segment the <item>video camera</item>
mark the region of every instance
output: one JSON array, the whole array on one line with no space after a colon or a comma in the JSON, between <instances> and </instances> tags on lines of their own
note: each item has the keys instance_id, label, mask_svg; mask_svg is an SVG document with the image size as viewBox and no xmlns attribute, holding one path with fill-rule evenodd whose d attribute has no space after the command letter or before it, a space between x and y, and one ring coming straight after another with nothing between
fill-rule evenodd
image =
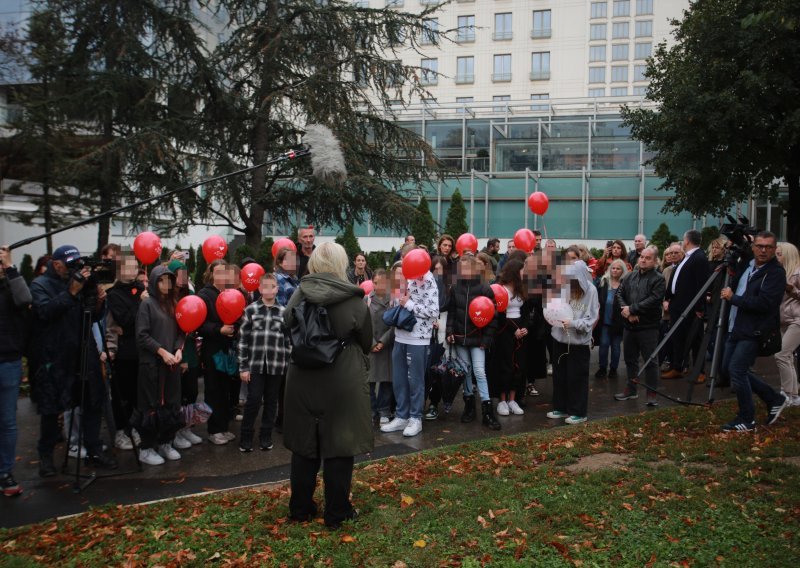
<instances>
[{"instance_id":1,"label":"video camera","mask_svg":"<svg viewBox=\"0 0 800 568\"><path fill-rule=\"evenodd\" d=\"M755 227L751 226L747 217L740 216L738 221L730 215L726 215L729 223L723 224L720 228L720 233L726 236L733 245L735 245L741 249L749 246L751 241L746 238L748 236L754 237L760 231Z\"/></svg>"},{"instance_id":2,"label":"video camera","mask_svg":"<svg viewBox=\"0 0 800 568\"><path fill-rule=\"evenodd\" d=\"M100 259L86 256L78 258L67 263L71 276L80 271L85 267L89 267L92 271L87 283L87 286L113 283L116 279L116 261L109 259Z\"/></svg>"}]
</instances>

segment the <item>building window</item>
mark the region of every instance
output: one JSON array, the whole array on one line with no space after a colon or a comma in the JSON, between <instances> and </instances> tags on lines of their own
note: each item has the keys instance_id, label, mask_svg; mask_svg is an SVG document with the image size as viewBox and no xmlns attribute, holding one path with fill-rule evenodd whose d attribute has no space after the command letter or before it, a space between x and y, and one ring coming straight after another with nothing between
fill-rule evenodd
<instances>
[{"instance_id":1,"label":"building window","mask_svg":"<svg viewBox=\"0 0 800 568\"><path fill-rule=\"evenodd\" d=\"M589 67L589 83L605 83L605 75L606 67Z\"/></svg>"},{"instance_id":2,"label":"building window","mask_svg":"<svg viewBox=\"0 0 800 568\"><path fill-rule=\"evenodd\" d=\"M614 87L616 88L611 88L610 92L610 96L614 97L618 97L627 96L628 94L628 88L626 87Z\"/></svg>"},{"instance_id":3,"label":"building window","mask_svg":"<svg viewBox=\"0 0 800 568\"><path fill-rule=\"evenodd\" d=\"M396 8L403 7L404 5L404 0L386 0L385 5L387 7Z\"/></svg>"},{"instance_id":4,"label":"building window","mask_svg":"<svg viewBox=\"0 0 800 568\"><path fill-rule=\"evenodd\" d=\"M467 106L475 101L473 97L457 97L456 99L456 103L465 104L463 105ZM457 108L457 112L461 114L465 113L465 108L463 107L458 109Z\"/></svg>"},{"instance_id":5,"label":"building window","mask_svg":"<svg viewBox=\"0 0 800 568\"><path fill-rule=\"evenodd\" d=\"M653 14L653 0L636 0L636 15L648 15Z\"/></svg>"},{"instance_id":6,"label":"building window","mask_svg":"<svg viewBox=\"0 0 800 568\"><path fill-rule=\"evenodd\" d=\"M458 84L469 84L474 83L474 56L468 56L466 57L457 57L457 73L455 81Z\"/></svg>"},{"instance_id":7,"label":"building window","mask_svg":"<svg viewBox=\"0 0 800 568\"><path fill-rule=\"evenodd\" d=\"M353 69L353 74L355 83L360 87L364 87L368 86L369 82L369 65L365 62L361 61L355 63Z\"/></svg>"},{"instance_id":8,"label":"building window","mask_svg":"<svg viewBox=\"0 0 800 568\"><path fill-rule=\"evenodd\" d=\"M635 24L635 37L652 37L652 20L648 20L644 21L637 21Z\"/></svg>"},{"instance_id":9,"label":"building window","mask_svg":"<svg viewBox=\"0 0 800 568\"><path fill-rule=\"evenodd\" d=\"M605 95L605 88L591 88L588 92L588 96L594 98L600 97L604 97Z\"/></svg>"},{"instance_id":10,"label":"building window","mask_svg":"<svg viewBox=\"0 0 800 568\"><path fill-rule=\"evenodd\" d=\"M629 48L628 44L616 44L612 46L612 61L627 61L629 58Z\"/></svg>"},{"instance_id":11,"label":"building window","mask_svg":"<svg viewBox=\"0 0 800 568\"><path fill-rule=\"evenodd\" d=\"M590 24L590 40L605 40L607 32L607 26L604 22L603 24Z\"/></svg>"},{"instance_id":12,"label":"building window","mask_svg":"<svg viewBox=\"0 0 800 568\"><path fill-rule=\"evenodd\" d=\"M474 42L475 40L475 15L467 15L465 16L459 16L458 21L457 42L463 43Z\"/></svg>"},{"instance_id":13,"label":"building window","mask_svg":"<svg viewBox=\"0 0 800 568\"><path fill-rule=\"evenodd\" d=\"M535 10L533 13L533 25L531 33L531 38L547 38L551 37L551 10Z\"/></svg>"},{"instance_id":14,"label":"building window","mask_svg":"<svg viewBox=\"0 0 800 568\"><path fill-rule=\"evenodd\" d=\"M590 47L589 52L589 62L606 62L606 46L604 45Z\"/></svg>"},{"instance_id":15,"label":"building window","mask_svg":"<svg viewBox=\"0 0 800 568\"><path fill-rule=\"evenodd\" d=\"M422 85L438 85L438 59L434 58L430 58L428 59L422 59L421 62L422 73L421 82Z\"/></svg>"},{"instance_id":16,"label":"building window","mask_svg":"<svg viewBox=\"0 0 800 568\"><path fill-rule=\"evenodd\" d=\"M497 13L495 16L495 30L493 36L493 40L510 40L513 38L512 25L512 13Z\"/></svg>"},{"instance_id":17,"label":"building window","mask_svg":"<svg viewBox=\"0 0 800 568\"><path fill-rule=\"evenodd\" d=\"M429 45L435 43L437 34L439 27L439 22L438 18L432 18L428 19L425 19L423 23L423 31L419 42L424 45Z\"/></svg>"},{"instance_id":18,"label":"building window","mask_svg":"<svg viewBox=\"0 0 800 568\"><path fill-rule=\"evenodd\" d=\"M512 77L511 68L511 54L503 54L501 55L495 55L493 61L493 68L492 81L497 82L510 82Z\"/></svg>"},{"instance_id":19,"label":"building window","mask_svg":"<svg viewBox=\"0 0 800 568\"><path fill-rule=\"evenodd\" d=\"M647 65L634 65L634 76L633 81L643 81L647 80L645 73L647 69Z\"/></svg>"},{"instance_id":20,"label":"building window","mask_svg":"<svg viewBox=\"0 0 800 568\"><path fill-rule=\"evenodd\" d=\"M642 96L646 95L647 90L647 86L634 86L633 90L633 94L638 96Z\"/></svg>"},{"instance_id":21,"label":"building window","mask_svg":"<svg viewBox=\"0 0 800 568\"><path fill-rule=\"evenodd\" d=\"M630 16L630 0L614 0L613 5L613 17L621 17Z\"/></svg>"},{"instance_id":22,"label":"building window","mask_svg":"<svg viewBox=\"0 0 800 568\"><path fill-rule=\"evenodd\" d=\"M635 43L635 59L646 59L652 55L652 43Z\"/></svg>"},{"instance_id":23,"label":"building window","mask_svg":"<svg viewBox=\"0 0 800 568\"><path fill-rule=\"evenodd\" d=\"M393 87L394 86L398 86L402 84L404 80L403 73L403 69L402 62L398 60L394 60L389 63L387 73L386 82L387 86Z\"/></svg>"},{"instance_id":24,"label":"building window","mask_svg":"<svg viewBox=\"0 0 800 568\"><path fill-rule=\"evenodd\" d=\"M531 72L530 80L550 80L550 52L537 52L532 53Z\"/></svg>"},{"instance_id":25,"label":"building window","mask_svg":"<svg viewBox=\"0 0 800 568\"><path fill-rule=\"evenodd\" d=\"M611 71L611 82L628 82L628 66L626 65L624 66L612 66Z\"/></svg>"},{"instance_id":26,"label":"building window","mask_svg":"<svg viewBox=\"0 0 800 568\"><path fill-rule=\"evenodd\" d=\"M629 38L629 22L618 22L612 24L612 39Z\"/></svg>"},{"instance_id":27,"label":"building window","mask_svg":"<svg viewBox=\"0 0 800 568\"><path fill-rule=\"evenodd\" d=\"M549 100L549 94L545 93L538 94L531 94L531 101L536 101ZM531 104L531 111L547 111L549 108L549 104Z\"/></svg>"},{"instance_id":28,"label":"building window","mask_svg":"<svg viewBox=\"0 0 800 568\"><path fill-rule=\"evenodd\" d=\"M505 102L510 101L510 95L498 95L493 97L493 102ZM493 109L494 112L505 112L508 108L506 104L501 106L495 106Z\"/></svg>"},{"instance_id":29,"label":"building window","mask_svg":"<svg viewBox=\"0 0 800 568\"><path fill-rule=\"evenodd\" d=\"M353 2L353 6L357 8L369 8L369 0L356 0Z\"/></svg>"},{"instance_id":30,"label":"building window","mask_svg":"<svg viewBox=\"0 0 800 568\"><path fill-rule=\"evenodd\" d=\"M591 2L591 18L607 18L607 2L603 1L604 2Z\"/></svg>"}]
</instances>

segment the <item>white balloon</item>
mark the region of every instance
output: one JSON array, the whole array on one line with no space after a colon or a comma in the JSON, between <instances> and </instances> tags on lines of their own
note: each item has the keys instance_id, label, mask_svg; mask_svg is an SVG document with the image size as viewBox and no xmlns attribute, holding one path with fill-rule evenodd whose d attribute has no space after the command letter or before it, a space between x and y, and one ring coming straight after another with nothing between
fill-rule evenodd
<instances>
[{"instance_id":1,"label":"white balloon","mask_svg":"<svg viewBox=\"0 0 800 568\"><path fill-rule=\"evenodd\" d=\"M572 320L574 317L574 313L571 306L567 303L565 303L559 298L554 298L548 302L547 306L544 308L543 313L546 320L551 326L560 326L564 320Z\"/></svg>"}]
</instances>

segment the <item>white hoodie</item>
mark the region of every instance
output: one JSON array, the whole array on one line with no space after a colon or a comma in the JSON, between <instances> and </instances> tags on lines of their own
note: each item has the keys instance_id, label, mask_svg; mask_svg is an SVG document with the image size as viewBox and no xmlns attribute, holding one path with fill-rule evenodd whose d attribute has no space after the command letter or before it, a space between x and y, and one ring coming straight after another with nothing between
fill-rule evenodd
<instances>
[{"instance_id":1,"label":"white hoodie","mask_svg":"<svg viewBox=\"0 0 800 568\"><path fill-rule=\"evenodd\" d=\"M552 326L551 335L555 340L565 344L580 345L591 345L593 328L599 318L599 304L597 290L591 281L589 271L585 262L579 260L565 268L564 274L572 280L577 280L584 293L583 297L577 300L571 299L569 282L561 288L561 298L564 303L568 303L572 307L573 317L567 330L560 326Z\"/></svg>"}]
</instances>

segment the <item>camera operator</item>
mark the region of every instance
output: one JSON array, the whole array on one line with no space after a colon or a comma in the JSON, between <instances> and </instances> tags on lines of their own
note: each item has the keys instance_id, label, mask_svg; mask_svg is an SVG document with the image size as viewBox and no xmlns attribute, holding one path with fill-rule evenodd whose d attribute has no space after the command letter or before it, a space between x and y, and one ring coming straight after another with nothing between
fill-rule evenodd
<instances>
[{"instance_id":1,"label":"camera operator","mask_svg":"<svg viewBox=\"0 0 800 568\"><path fill-rule=\"evenodd\" d=\"M0 486L5 496L17 496L23 491L12 475L15 456L17 437L16 410L20 384L22 376L22 354L25 343L26 318L31 301L31 294L25 281L19 274L12 262L11 253L7 247L0 247Z\"/></svg>"},{"instance_id":2,"label":"camera operator","mask_svg":"<svg viewBox=\"0 0 800 568\"><path fill-rule=\"evenodd\" d=\"M735 293L729 286L721 290L721 298L730 302L729 332L722 364L723 370L727 370L733 388L736 392L739 410L734 420L722 426L723 431L746 432L755 430L755 410L752 393L758 395L766 404L768 409L767 424L773 424L786 406L788 399L765 383L750 370L758 356L760 339L780 327L780 309L786 282L785 271L775 257L777 243L775 235L768 231L760 231L752 245L753 259L749 260L749 255L743 257L738 266Z\"/></svg>"},{"instance_id":3,"label":"camera operator","mask_svg":"<svg viewBox=\"0 0 800 568\"><path fill-rule=\"evenodd\" d=\"M114 458L103 453L99 435L104 391L101 378L99 354L91 330L82 330L84 308L92 311L93 320L98 319L106 292L93 282L91 269L86 266L79 268L74 264L80 257L80 252L74 246L64 245L55 250L44 274L36 278L31 286L34 316L33 331L36 338L34 345L40 366L36 380L38 410L40 414L39 472L42 477L54 476L56 471L52 455L59 435L58 412L67 411L79 403L82 387L84 396L82 415L85 445L87 449L87 463L92 466L112 469L118 467ZM82 340L84 336L89 343L86 353L86 384L81 383L80 371Z\"/></svg>"}]
</instances>

